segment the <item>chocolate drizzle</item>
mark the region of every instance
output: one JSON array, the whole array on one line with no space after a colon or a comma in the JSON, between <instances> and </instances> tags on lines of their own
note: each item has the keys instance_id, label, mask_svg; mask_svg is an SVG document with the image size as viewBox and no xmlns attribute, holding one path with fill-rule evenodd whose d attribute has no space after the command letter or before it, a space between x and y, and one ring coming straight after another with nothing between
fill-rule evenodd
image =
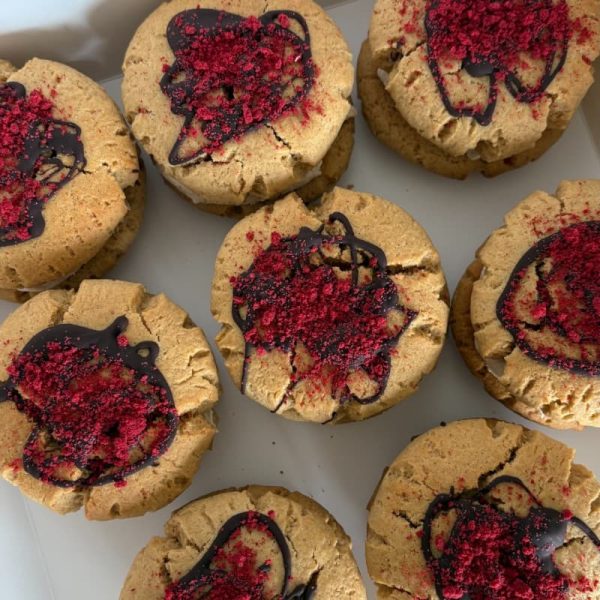
<instances>
[{"instance_id":1,"label":"chocolate drizzle","mask_svg":"<svg viewBox=\"0 0 600 600\"><path fill-rule=\"evenodd\" d=\"M455 118L466 117L473 118L480 126L487 126L491 123L497 105L499 86L503 83L508 91L518 102L532 104L542 97L544 93L564 66L567 58L569 41L568 37L561 36L552 31L545 32L552 37L553 45L553 51L546 57L543 72L534 85L526 85L520 78L516 68L507 64L497 50L478 53L469 51L462 64L462 69L472 77L477 79L488 78L489 83L487 100L483 106L471 106L455 103L450 98L445 77L440 66L441 57L436 55L432 47L431 42L435 35L442 35L446 26L442 18L437 20L431 15L439 6L441 0L428 0L425 18L425 27L428 43L428 64L447 112ZM553 11L556 7L554 0L527 0L524 5L529 6L535 20L538 10ZM465 11L471 9L467 0L457 0L465 5Z\"/></svg>"},{"instance_id":2,"label":"chocolate drizzle","mask_svg":"<svg viewBox=\"0 0 600 600\"><path fill-rule=\"evenodd\" d=\"M386 256L382 249L371 243L356 237L349 219L342 213L336 212L330 215L327 227L342 227L342 234L328 232L325 225L314 231L306 227L301 228L297 235L282 239L262 252L247 271L235 279L232 317L246 339L244 364L241 391L245 393L251 350L256 349L259 353L279 349L289 355L292 374L287 391L273 412L277 412L297 385L306 378L315 376L314 370L302 372L296 365L299 345L309 353L319 368L331 366L343 379L334 382L334 392L342 403L353 402L369 404L380 399L386 388L391 368L391 355L399 340L418 313L401 305L396 285L389 274ZM260 330L265 304L281 302L292 294L290 287L296 279L319 270L325 273L321 280L329 287L337 280L336 269L350 274L352 301L350 319L346 316L338 321L334 319L323 325L327 330L294 334L276 333L272 342L262 339L252 342L248 338ZM353 348L350 341L364 318L388 319L395 312L403 321L394 329L385 331L381 339L372 340L373 331L367 325L362 348ZM361 369L376 386L375 391L367 397L359 397L351 391L347 379L350 373ZM290 264L284 277L257 267L257 262L263 257L282 255ZM287 311L293 306L291 297L281 309ZM326 299L323 295L319 302L325 305ZM337 249L337 256L332 256L332 249ZM361 281L366 271L369 277ZM306 339L310 335L316 339Z\"/></svg>"},{"instance_id":3,"label":"chocolate drizzle","mask_svg":"<svg viewBox=\"0 0 600 600\"><path fill-rule=\"evenodd\" d=\"M4 169L0 177L0 193L9 187L20 186L22 181L27 178L36 180L39 184L35 197L26 203L17 223L8 227L0 227L0 247L18 244L42 235L45 225L43 210L45 203L64 186L85 168L86 162L80 128L74 123L52 119L32 122L25 137L22 155L18 157L14 168ZM17 100L25 99L27 95L25 87L17 82L0 83L0 110L7 109ZM27 234L26 239L16 234L16 230L26 228ZM2 203L12 201L11 195L2 198Z\"/></svg>"},{"instance_id":4,"label":"chocolate drizzle","mask_svg":"<svg viewBox=\"0 0 600 600\"><path fill-rule=\"evenodd\" d=\"M553 367L579 374L594 377L600 376L600 221L586 221L566 227L540 240L525 253L514 268L496 306L497 318L512 336L517 347L530 358ZM535 289L535 297L522 296L526 281L528 289Z\"/></svg>"},{"instance_id":5,"label":"chocolate drizzle","mask_svg":"<svg viewBox=\"0 0 600 600\"><path fill-rule=\"evenodd\" d=\"M88 487L121 482L128 476L154 463L168 449L176 434L178 418L170 388L155 364L159 351L157 343L146 341L130 347L122 334L127 329L128 319L121 315L106 329L99 331L75 325L63 324L48 328L35 335L25 346L13 362L10 379L0 387L0 402L12 401L20 411L25 413L34 426L23 451L23 467L29 475L59 487ZM73 400L74 396L83 394L80 382L95 377L101 382L107 378L102 373L113 366L118 379L130 386L117 386L114 391L123 410L113 416L101 412L107 408L93 397L83 396L90 404L82 406ZM26 379L33 369L42 369L49 363L54 369L62 366L49 362L54 353L65 353L64 372L50 374L67 395L67 400L56 391L56 397L37 380L32 383L36 394L31 400L22 388L32 384ZM117 467L104 459L102 443L112 444L121 434L136 446L125 449L131 460ZM120 432L134 411L141 411L145 429L132 435ZM74 421L83 422L87 417L92 424L90 431L78 429ZM72 471L72 466L79 470L80 476L74 479L61 476L65 470ZM136 392L136 407L129 406L128 389ZM62 422L56 422L52 415L61 414ZM96 396L100 399L103 392L101 383ZM139 409L140 399L147 403L147 407Z\"/></svg>"},{"instance_id":6,"label":"chocolate drizzle","mask_svg":"<svg viewBox=\"0 0 600 600\"><path fill-rule=\"evenodd\" d=\"M471 589L465 589L468 585L458 585L453 581L458 565L455 554L458 538L467 531L473 531L473 527L484 527L491 515L507 526L507 530L513 532L510 548L505 558L514 576L527 579L526 573L518 574L518 565L526 563L533 558L525 553L532 543L535 550L535 559L541 572L553 581L555 591L564 594L571 584L554 563L554 553L566 543L568 525L578 528L600 551L600 540L594 531L583 521L567 512L563 513L543 506L519 478L512 476L500 476L481 488L460 493L439 494L429 505L423 523L423 534L421 540L422 552L429 567L434 574L436 591L440 600L473 600L481 598L493 600L499 591L506 593L505 589L495 589L497 572L479 574L484 580L483 587L480 582ZM503 484L522 490L533 505L526 516L521 518L512 512L504 512L494 502L493 494ZM438 539L434 534L434 522L440 517L455 512L456 519L444 546L443 554L435 555L433 548ZM541 590L532 589L536 599L544 597ZM446 595L445 589L452 589L452 596ZM468 544L468 538L462 542ZM485 580L487 574L491 579ZM462 595L457 591L461 588Z\"/></svg>"},{"instance_id":7,"label":"chocolate drizzle","mask_svg":"<svg viewBox=\"0 0 600 600\"><path fill-rule=\"evenodd\" d=\"M172 18L167 28L167 38L176 60L165 72L160 82L161 91L170 99L172 113L185 117L182 129L169 154L170 165L178 165L199 159L210 160L210 154L231 139L237 139L246 133L289 112L306 98L314 83L315 73L310 46L310 36L306 20L297 12L281 10L267 12L257 19L258 28L239 15L212 9L192 9L181 12ZM286 53L294 53L293 72L285 72L282 66L267 73L261 71L263 58L261 54L245 56L251 43L264 48L267 56L269 40L276 37L282 40ZM240 48L233 65L235 72L224 72L223 61L214 72L210 72L210 62L202 53L225 33L230 47L234 38L246 39L247 43ZM255 90L245 90L249 80L265 89L264 106L252 106L261 99ZM197 146L192 151L184 152L186 144ZM200 59L196 60L190 55L194 52L199 52ZM302 36L292 30L292 26L302 32ZM251 109L258 108L259 118Z\"/></svg>"},{"instance_id":8,"label":"chocolate drizzle","mask_svg":"<svg viewBox=\"0 0 600 600\"><path fill-rule=\"evenodd\" d=\"M278 600L312 600L317 588L318 571L314 573L308 583L296 586L292 591L287 591L291 576L291 554L285 536L275 521L265 514L254 512L244 512L231 517L220 529L215 539L203 556L187 574L169 587L166 597L170 600L200 600L207 597L218 598L218 589L212 588L221 585L227 586L228 590L234 589L239 590L240 596L252 600L268 600L264 595L265 580L261 583L244 581L238 576L215 565L215 560L222 556L228 543L240 539L240 533L251 523L257 525L257 529L263 537L272 539L275 543L283 565L283 572L281 586L269 599ZM273 556L269 561L256 567L256 572L265 575L269 573L272 567ZM233 597L227 594L227 598Z\"/></svg>"}]
</instances>

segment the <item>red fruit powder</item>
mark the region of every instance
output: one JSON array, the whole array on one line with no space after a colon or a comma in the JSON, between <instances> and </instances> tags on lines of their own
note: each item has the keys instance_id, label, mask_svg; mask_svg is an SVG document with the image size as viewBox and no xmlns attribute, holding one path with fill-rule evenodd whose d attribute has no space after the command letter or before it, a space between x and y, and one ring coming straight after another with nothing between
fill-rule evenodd
<instances>
[{"instance_id":1,"label":"red fruit powder","mask_svg":"<svg viewBox=\"0 0 600 600\"><path fill-rule=\"evenodd\" d=\"M521 519L513 515L501 512L490 506L480 505L476 513L470 513L469 518L458 520L446 545L441 541L441 554L439 558L441 580L444 600L461 600L467 593L470 600L565 600L570 581L560 573L548 573L543 567L536 553L536 546L530 538L523 536L519 530Z\"/></svg>"},{"instance_id":2,"label":"red fruit powder","mask_svg":"<svg viewBox=\"0 0 600 600\"><path fill-rule=\"evenodd\" d=\"M385 379L388 367L382 355L403 331L412 317L405 314L401 323L390 324L389 313L398 308L398 294L394 282L382 272L376 274L379 267L376 257L371 258L373 273L364 281L353 281L349 273L341 276L317 254L319 247L303 241L296 245L295 238L285 239L275 232L272 237L272 245L258 254L251 269L233 280L233 304L247 313L244 335L246 342L260 350L279 348L293 353L300 343L311 359L293 376L298 380L308 377L331 385L334 394L346 387L349 373L364 368L374 380ZM334 247L340 240L332 237L324 246Z\"/></svg>"},{"instance_id":3,"label":"red fruit powder","mask_svg":"<svg viewBox=\"0 0 600 600\"><path fill-rule=\"evenodd\" d=\"M179 35L188 40L186 47L175 51L179 72L185 73L185 78L194 86L185 85L170 91L172 105L176 113L182 105L197 123L202 123L202 135L209 141L202 151L209 153L218 150L226 140L239 136L254 126L267 121L272 122L299 109L306 117L311 106L304 95L313 83L315 69L312 59L305 61L302 56L308 46L302 39L289 33L290 19L282 13L275 22L265 24L255 17L249 17L234 25L223 25L213 29L203 28L199 25L185 25L181 15L175 17L175 24L179 29ZM181 137L196 137L200 132L192 126L182 132Z\"/></svg>"},{"instance_id":4,"label":"red fruit powder","mask_svg":"<svg viewBox=\"0 0 600 600\"><path fill-rule=\"evenodd\" d=\"M168 587L165 594L165 600L195 600L199 598L206 600L281 600L281 594L274 596L266 589L270 576L270 562L259 564L256 550L246 545L241 538L243 529L249 532L259 531L262 535L270 536L270 532L250 512L241 527L231 537L226 545L218 550L205 576L199 579L190 581L187 585L175 582Z\"/></svg>"},{"instance_id":5,"label":"red fruit powder","mask_svg":"<svg viewBox=\"0 0 600 600\"><path fill-rule=\"evenodd\" d=\"M124 365L121 359L104 355L97 348L92 352L56 342L48 342L42 352L18 355L10 365L8 371L19 392L16 402L17 408L35 424L38 435L37 442L24 448L24 459L34 464L43 481L60 481L77 467L83 472L80 483L92 486L98 478L108 476L121 485L123 475L132 464L147 457L157 456L171 432L165 420L176 411L169 401L164 388L149 384L146 376L141 376Z\"/></svg>"},{"instance_id":6,"label":"red fruit powder","mask_svg":"<svg viewBox=\"0 0 600 600\"><path fill-rule=\"evenodd\" d=\"M9 86L0 84L0 229L9 230L15 238L23 241L30 238L29 228L31 224L27 206L41 195L42 184L30 173L19 170L18 165L25 152L25 144L33 126L39 123L44 131L51 132L49 125L52 120L53 103L38 90L34 90L25 97L18 97Z\"/></svg>"},{"instance_id":7,"label":"red fruit powder","mask_svg":"<svg viewBox=\"0 0 600 600\"><path fill-rule=\"evenodd\" d=\"M520 297L521 285L527 270L517 273L508 284L508 293L500 307L501 320L509 330L518 332L516 342L525 352L561 368L571 369L574 361L578 361L578 366L594 377L600 372L600 222L582 222L560 230L537 259L536 263L538 270L543 266L537 276L537 287L535 303L528 296ZM521 321L524 306L532 304L529 321L537 327L541 326L560 340L560 347L529 345L530 334Z\"/></svg>"}]
</instances>

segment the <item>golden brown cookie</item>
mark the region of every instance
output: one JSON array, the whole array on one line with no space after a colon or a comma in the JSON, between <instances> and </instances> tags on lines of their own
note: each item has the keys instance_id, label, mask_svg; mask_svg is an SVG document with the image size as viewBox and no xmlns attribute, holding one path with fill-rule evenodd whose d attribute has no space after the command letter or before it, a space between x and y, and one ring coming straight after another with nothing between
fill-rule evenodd
<instances>
[{"instance_id":1,"label":"golden brown cookie","mask_svg":"<svg viewBox=\"0 0 600 600\"><path fill-rule=\"evenodd\" d=\"M541 157L561 136L564 130L548 128L533 148L501 160L486 163L482 159L474 160L464 157L453 157L420 135L407 122L396 108L390 95L386 92L385 87L377 74L377 69L371 53L369 43L365 42L362 46L357 66L358 88L364 116L372 132L377 138L406 159L440 175L457 179L463 179L473 172L480 172L487 177L493 177L522 166Z\"/></svg>"},{"instance_id":2,"label":"golden brown cookie","mask_svg":"<svg viewBox=\"0 0 600 600\"><path fill-rule=\"evenodd\" d=\"M504 225L493 233L478 251L475 261L463 276L455 294L452 313L452 328L459 349L472 372L482 380L488 392L521 415L554 428L580 428L584 426L600 426L600 253L600 181L562 181L554 196L541 192L535 192L519 203L505 218Z\"/></svg>"},{"instance_id":3,"label":"golden brown cookie","mask_svg":"<svg viewBox=\"0 0 600 600\"><path fill-rule=\"evenodd\" d=\"M0 154L3 185L0 194L0 289L2 298L18 300L32 292L57 286L69 280L69 285L86 273L98 277L112 266L132 241L141 222L144 200L144 179L141 175L137 151L117 107L100 86L72 68L54 62L34 59L18 70L4 62L0 73Z\"/></svg>"},{"instance_id":4,"label":"golden brown cookie","mask_svg":"<svg viewBox=\"0 0 600 600\"><path fill-rule=\"evenodd\" d=\"M218 600L233 599L329 600L336 599L367 600L366 592L352 552L350 540L341 527L323 507L300 493L272 487L250 486L244 489L221 491L194 501L174 512L165 526L165 537L155 537L135 558L120 595L121 600L143 599L148 600L183 600L200 597Z\"/></svg>"},{"instance_id":5,"label":"golden brown cookie","mask_svg":"<svg viewBox=\"0 0 600 600\"><path fill-rule=\"evenodd\" d=\"M434 368L445 338L448 313L446 286L438 255L425 231L397 205L369 194L336 188L310 210L295 193L243 219L228 233L217 256L212 293L212 312L222 327L216 341L235 384L248 396L275 413L294 420L335 423L365 419L390 407L415 392L423 376Z\"/></svg>"},{"instance_id":6,"label":"golden brown cookie","mask_svg":"<svg viewBox=\"0 0 600 600\"><path fill-rule=\"evenodd\" d=\"M600 483L586 467L574 463L575 451L543 434L501 421L476 419L455 422L431 430L415 439L403 450L386 471L370 503L366 552L368 570L377 587L377 600L427 598L433 600L489 599L500 600L597 600L600 596L600 505Z\"/></svg>"},{"instance_id":7,"label":"golden brown cookie","mask_svg":"<svg viewBox=\"0 0 600 600\"><path fill-rule=\"evenodd\" d=\"M251 0L211 0L200 7L195 0L173 0L162 5L147 18L134 35L124 60L123 102L133 133L156 163L165 179L196 204L221 205L224 211L273 199L295 189L341 175L343 168L331 168L331 157L324 163L344 124L353 114L350 98L353 81L353 68L348 47L339 29L313 0L283 0L279 2ZM343 153L349 153L353 145L343 142Z\"/></svg>"},{"instance_id":8,"label":"golden brown cookie","mask_svg":"<svg viewBox=\"0 0 600 600\"><path fill-rule=\"evenodd\" d=\"M0 474L27 496L62 514L84 507L87 518L99 520L135 516L164 507L188 487L205 451L209 449L216 430L213 408L219 396L218 376L212 354L202 331L191 322L186 312L163 295L151 295L139 284L106 280L85 280L76 292L56 289L39 294L13 312L0 327Z\"/></svg>"},{"instance_id":9,"label":"golden brown cookie","mask_svg":"<svg viewBox=\"0 0 600 600\"><path fill-rule=\"evenodd\" d=\"M460 178L474 170L487 170L485 163L490 163L491 174L517 166L537 156L565 129L593 80L592 63L600 52L600 2L596 0L538 0L534 2L473 0L377 0L370 24L367 53L372 63L369 72L370 83L362 85L368 106L364 111L372 116L372 128L379 132L386 129L374 107L384 103L380 89L374 89L374 77L379 80L389 101L388 110L400 116L391 123L410 132L410 142L391 142L404 155L416 155L413 159L438 172ZM513 165L501 166L504 159L515 160ZM424 141L433 145L437 151L432 153ZM458 159L457 172L450 165Z\"/></svg>"}]
</instances>

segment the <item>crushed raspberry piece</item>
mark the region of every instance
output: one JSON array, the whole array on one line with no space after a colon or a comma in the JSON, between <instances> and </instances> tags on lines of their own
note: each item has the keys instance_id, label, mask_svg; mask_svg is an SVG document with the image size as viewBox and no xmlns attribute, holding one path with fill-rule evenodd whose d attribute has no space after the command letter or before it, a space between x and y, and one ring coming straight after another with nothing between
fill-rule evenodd
<instances>
[{"instance_id":1,"label":"crushed raspberry piece","mask_svg":"<svg viewBox=\"0 0 600 600\"><path fill-rule=\"evenodd\" d=\"M518 347L535 360L548 363L555 367L596 377L600 372L600 221L585 221L564 228L540 241L525 254L515 269L498 303L497 312L500 321L514 336Z\"/></svg>"},{"instance_id":2,"label":"crushed raspberry piece","mask_svg":"<svg viewBox=\"0 0 600 600\"><path fill-rule=\"evenodd\" d=\"M175 15L168 27L167 35L176 58L174 64L167 68L161 82L161 90L170 98L172 112L186 117L185 124L170 156L171 164L178 164L218 150L230 139L239 139L244 133L261 124L275 121L283 116L300 111L306 119L312 105L306 99L315 79L315 67L311 57L309 32L305 21L299 14L288 11L274 11L261 16L244 18L222 11L215 20L215 10L194 9ZM304 37L300 37L291 27L293 21L304 29Z\"/></svg>"},{"instance_id":3,"label":"crushed raspberry piece","mask_svg":"<svg viewBox=\"0 0 600 600\"><path fill-rule=\"evenodd\" d=\"M576 32L579 39L585 40L588 36L579 19L570 20L567 0L427 0L425 26L427 34L428 62L444 104L449 113L455 117L470 116L484 127L491 123L497 102L500 82L504 82L507 90L518 102L532 104L539 100L565 64L570 41ZM486 102L473 101L473 105L451 99L445 71L454 61L460 61L463 69L473 78L487 78L488 93ZM524 72L531 71L532 62L539 66L537 80L531 84L525 84Z\"/></svg>"},{"instance_id":4,"label":"crushed raspberry piece","mask_svg":"<svg viewBox=\"0 0 600 600\"><path fill-rule=\"evenodd\" d=\"M290 239L273 232L270 246L257 255L250 269L235 279L233 286L233 315L242 330L248 347L254 347L259 352L277 348L290 353L294 372L292 378L294 384L308 378L330 388L333 395L344 401L357 399L348 391L349 378L356 370L365 373L377 388L371 397L359 399L364 402L374 402L384 391L389 373L391 350L417 313L401 307L396 286L386 271L387 263L382 251L355 238L349 220L337 212L332 221L344 224L346 235L326 234L305 229Z\"/></svg>"},{"instance_id":5,"label":"crushed raspberry piece","mask_svg":"<svg viewBox=\"0 0 600 600\"><path fill-rule=\"evenodd\" d=\"M39 215L42 206L53 194L82 168L85 163L83 148L79 139L80 130L75 124L54 120L52 116L54 108L53 102L36 89L27 94L22 84L12 82L0 84L0 246L10 245L26 241L41 234L43 222Z\"/></svg>"},{"instance_id":6,"label":"crushed raspberry piece","mask_svg":"<svg viewBox=\"0 0 600 600\"><path fill-rule=\"evenodd\" d=\"M35 427L23 451L23 461L28 473L46 482L65 487L76 485L86 486L114 482L119 488L124 485L124 477L160 455L171 441L177 422L177 414L167 384L159 384L157 370L150 380L147 374L126 364L137 349L123 343L126 338L123 334L113 337L114 349L107 350L100 337L98 343L79 347L77 339L51 340L34 349L15 356L8 368L9 380L2 388L1 400L12 400L19 411L25 414ZM110 329L97 333L102 336Z\"/></svg>"},{"instance_id":7,"label":"crushed raspberry piece","mask_svg":"<svg viewBox=\"0 0 600 600\"><path fill-rule=\"evenodd\" d=\"M521 63L521 55L526 54L535 59L546 60L554 57L559 47L570 39L573 27L569 17L569 10L566 0L495 0L429 0L427 9L432 29L428 42L430 53L437 59L467 60L474 64L488 62L505 73Z\"/></svg>"},{"instance_id":8,"label":"crushed raspberry piece","mask_svg":"<svg viewBox=\"0 0 600 600\"><path fill-rule=\"evenodd\" d=\"M285 537L271 517L260 513L251 511L231 517L222 527L216 539L193 569L178 581L171 583L166 589L164 600L195 600L199 598L206 600L310 600L316 588L316 576L307 584L301 584L287 594L291 578L290 551ZM273 565L276 560L282 567L282 572L274 576Z\"/></svg>"}]
</instances>

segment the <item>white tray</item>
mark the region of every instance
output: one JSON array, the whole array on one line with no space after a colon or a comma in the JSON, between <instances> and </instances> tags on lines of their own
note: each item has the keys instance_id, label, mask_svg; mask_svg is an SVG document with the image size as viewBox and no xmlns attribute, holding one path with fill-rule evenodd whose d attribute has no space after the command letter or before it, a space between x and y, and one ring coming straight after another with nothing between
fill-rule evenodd
<instances>
[{"instance_id":1,"label":"white tray","mask_svg":"<svg viewBox=\"0 0 600 600\"><path fill-rule=\"evenodd\" d=\"M190 489L166 509L140 518L104 523L89 523L81 513L62 517L21 497L18 491L0 480L0 598L14 600L115 600L133 557L152 535L159 534L171 511L198 496L214 490L253 483L282 485L306 493L330 509L352 537L364 579L368 580L364 559L366 506L384 468L414 436L444 421L479 416L502 418L536 427L513 414L487 395L466 368L449 338L436 371L426 378L418 393L388 412L364 423L330 427L292 423L272 415L244 397L233 387L218 357L224 392L219 406L220 428L213 451L208 454ZM561 141L535 164L489 181L476 175L465 182L451 181L429 173L400 159L371 136L362 118L358 119L356 146L351 166L342 183L389 198L408 210L428 231L440 251L451 291L478 246L514 204L536 188L553 192L560 179L600 178L600 153L592 132L600 142L600 89L595 89ZM212 340L218 330L208 310L214 257L232 221L204 214L169 191L153 168L149 168L149 194L145 222L136 242L111 276L144 283L152 292L163 291L187 309ZM372 0L349 0L330 7L331 14L345 32L356 56L367 31ZM563 433L543 430L577 449L577 459L600 475L599 430ZM107 90L118 99L120 82L116 79L106 82ZM138 14L157 2L134 2ZM0 301L0 319L15 307ZM109 0L118 12L126 3ZM374 598L373 587L368 582L369 598Z\"/></svg>"}]
</instances>

